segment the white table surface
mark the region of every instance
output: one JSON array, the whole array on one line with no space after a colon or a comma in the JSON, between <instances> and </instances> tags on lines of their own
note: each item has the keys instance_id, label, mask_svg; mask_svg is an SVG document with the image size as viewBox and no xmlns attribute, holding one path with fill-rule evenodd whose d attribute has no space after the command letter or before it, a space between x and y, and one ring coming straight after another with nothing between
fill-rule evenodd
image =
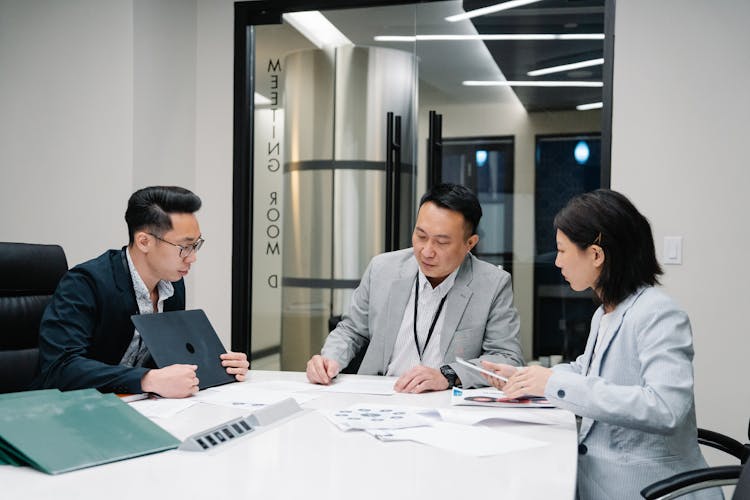
<instances>
[{"instance_id":1,"label":"white table surface","mask_svg":"<svg viewBox=\"0 0 750 500\"><path fill-rule=\"evenodd\" d=\"M381 442L364 432L339 430L316 409L338 409L362 402L435 408L450 407L450 391L417 395L397 394L392 396L328 393L303 405L305 412L254 435L247 436L207 452L190 452L174 450L53 476L25 467L0 466L0 496L3 500L20 499L191 499L378 499L564 499L574 499L577 456L575 416L562 410L529 410L559 412L563 423L548 425L493 421L492 427L547 442L546 446L488 457L474 458L411 442ZM244 414L235 409L200 403L169 418L154 420L180 439ZM247 382L277 380L306 381L304 373L252 370Z\"/></svg>"}]
</instances>

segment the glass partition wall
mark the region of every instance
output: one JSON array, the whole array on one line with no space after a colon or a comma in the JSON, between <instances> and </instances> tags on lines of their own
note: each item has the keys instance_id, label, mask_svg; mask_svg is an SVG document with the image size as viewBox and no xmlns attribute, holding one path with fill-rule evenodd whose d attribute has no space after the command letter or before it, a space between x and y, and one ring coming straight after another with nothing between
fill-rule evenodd
<instances>
[{"instance_id":1,"label":"glass partition wall","mask_svg":"<svg viewBox=\"0 0 750 500\"><path fill-rule=\"evenodd\" d=\"M433 183L442 181L462 183L476 192L484 209L476 255L512 273L516 305L521 315L523 349L527 360L569 358L579 353L580 321L595 308L590 295L570 293L550 259L550 212L574 194L608 184L608 69L605 29L605 2L548 0L506 10L497 9L501 2L466 1L419 2L381 2L324 2L330 9L315 11L312 2L249 2L236 4L235 60L235 155L233 291L233 348L249 352L255 369L303 370L308 357L318 352L328 332L348 308L350 297L371 257L381 252L409 247L419 196ZM575 160L582 142L590 149L584 166Z\"/></svg>"}]
</instances>

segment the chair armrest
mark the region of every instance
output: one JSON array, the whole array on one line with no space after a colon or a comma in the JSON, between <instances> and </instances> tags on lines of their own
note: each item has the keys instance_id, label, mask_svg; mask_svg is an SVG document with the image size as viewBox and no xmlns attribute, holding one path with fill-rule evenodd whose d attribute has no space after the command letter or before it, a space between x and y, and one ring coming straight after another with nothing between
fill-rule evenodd
<instances>
[{"instance_id":1,"label":"chair armrest","mask_svg":"<svg viewBox=\"0 0 750 500\"><path fill-rule=\"evenodd\" d=\"M702 489L735 484L739 478L743 465L732 465L707 468L683 472L649 485L641 490L641 495L645 500L666 499L675 498Z\"/></svg>"},{"instance_id":2,"label":"chair armrest","mask_svg":"<svg viewBox=\"0 0 750 500\"><path fill-rule=\"evenodd\" d=\"M709 446L729 454L739 459L741 463L745 463L750 455L750 448L736 440L720 433L700 428L698 428L698 435L697 439L699 444Z\"/></svg>"}]
</instances>

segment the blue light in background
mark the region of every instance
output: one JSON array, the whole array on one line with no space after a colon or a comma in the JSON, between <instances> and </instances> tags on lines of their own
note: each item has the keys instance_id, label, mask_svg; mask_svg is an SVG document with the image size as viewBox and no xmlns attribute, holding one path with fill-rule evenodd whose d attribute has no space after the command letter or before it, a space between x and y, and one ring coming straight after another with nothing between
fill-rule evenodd
<instances>
[{"instance_id":1,"label":"blue light in background","mask_svg":"<svg viewBox=\"0 0 750 500\"><path fill-rule=\"evenodd\" d=\"M483 150L477 150L476 153L476 161L477 167L483 167L486 163L488 156L488 155L487 151Z\"/></svg>"},{"instance_id":2,"label":"blue light in background","mask_svg":"<svg viewBox=\"0 0 750 500\"><path fill-rule=\"evenodd\" d=\"M586 163L590 156L590 152L589 147L586 141L579 141L576 145L574 151L574 157L577 163L582 165Z\"/></svg>"}]
</instances>

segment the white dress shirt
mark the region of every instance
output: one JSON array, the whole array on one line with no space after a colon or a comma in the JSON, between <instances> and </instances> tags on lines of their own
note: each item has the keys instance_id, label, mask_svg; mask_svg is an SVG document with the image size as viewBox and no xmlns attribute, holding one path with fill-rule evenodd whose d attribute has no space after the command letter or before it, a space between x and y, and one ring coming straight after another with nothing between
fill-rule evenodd
<instances>
[{"instance_id":1,"label":"white dress shirt","mask_svg":"<svg viewBox=\"0 0 750 500\"><path fill-rule=\"evenodd\" d=\"M425 344L431 326L441 302L447 295L453 286L458 272L458 268L449 275L434 289L420 269L416 278L419 284L419 301L417 309L417 336L419 340L419 349L424 351L421 360L415 344L413 327L414 323L415 290L413 286L410 297L407 304L386 375L391 376L399 376L416 366L421 365L433 368L440 368L443 362L440 350L440 340L445 314L445 305L441 310L436 322L432 335L425 349Z\"/></svg>"}]
</instances>

